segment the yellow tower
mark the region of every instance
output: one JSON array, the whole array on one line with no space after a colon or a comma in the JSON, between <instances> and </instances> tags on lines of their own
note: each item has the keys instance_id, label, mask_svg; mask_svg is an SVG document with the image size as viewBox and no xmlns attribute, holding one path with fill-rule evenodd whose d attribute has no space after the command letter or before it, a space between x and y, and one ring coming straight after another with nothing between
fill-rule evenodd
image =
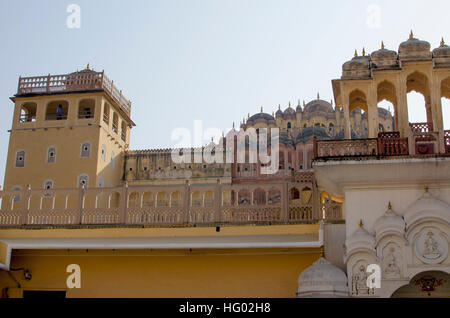
<instances>
[{"instance_id":1,"label":"yellow tower","mask_svg":"<svg viewBox=\"0 0 450 318\"><path fill-rule=\"evenodd\" d=\"M128 148L130 131L134 124L130 117L131 104L114 85L103 72L96 72L90 69L88 64L87 69L64 75L53 75L19 78L18 91L11 99L14 103L14 112L9 145L4 184L4 190L35 189L65 189L81 187L109 187L118 185L122 177L122 152ZM20 197L14 197L14 206L22 204ZM60 205L68 202L59 202Z\"/></svg>"}]
</instances>

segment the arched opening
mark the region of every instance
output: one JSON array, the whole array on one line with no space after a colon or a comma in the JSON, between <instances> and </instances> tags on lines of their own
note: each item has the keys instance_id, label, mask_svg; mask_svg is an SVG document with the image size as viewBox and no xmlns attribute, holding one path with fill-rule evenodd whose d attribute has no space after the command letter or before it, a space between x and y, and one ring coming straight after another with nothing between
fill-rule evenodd
<instances>
[{"instance_id":1,"label":"arched opening","mask_svg":"<svg viewBox=\"0 0 450 318\"><path fill-rule=\"evenodd\" d=\"M329 123L328 128L328 133L332 136L336 135L335 134L335 125L333 123Z\"/></svg>"},{"instance_id":2,"label":"arched opening","mask_svg":"<svg viewBox=\"0 0 450 318\"><path fill-rule=\"evenodd\" d=\"M128 202L128 206L129 208L133 208L140 207L140 200L139 202L140 197L139 193L135 192L129 194Z\"/></svg>"},{"instance_id":3,"label":"arched opening","mask_svg":"<svg viewBox=\"0 0 450 318\"><path fill-rule=\"evenodd\" d=\"M69 102L62 100L58 100L60 101L53 101L48 103L46 109L45 121L46 120L66 120L68 115Z\"/></svg>"},{"instance_id":4,"label":"arched opening","mask_svg":"<svg viewBox=\"0 0 450 318\"><path fill-rule=\"evenodd\" d=\"M266 205L266 194L264 190L260 188L259 188L255 190L254 189L253 198L253 204L256 205Z\"/></svg>"},{"instance_id":5,"label":"arched opening","mask_svg":"<svg viewBox=\"0 0 450 318\"><path fill-rule=\"evenodd\" d=\"M305 187L301 192L301 200L302 204L307 205L312 203L312 191L309 187Z\"/></svg>"},{"instance_id":6,"label":"arched opening","mask_svg":"<svg viewBox=\"0 0 450 318\"><path fill-rule=\"evenodd\" d=\"M268 195L268 204L271 205L279 204L281 201L281 193L279 189L273 188L269 190Z\"/></svg>"},{"instance_id":7,"label":"arched opening","mask_svg":"<svg viewBox=\"0 0 450 318\"><path fill-rule=\"evenodd\" d=\"M168 196L166 192L158 192L157 195L157 207L169 207Z\"/></svg>"},{"instance_id":8,"label":"arched opening","mask_svg":"<svg viewBox=\"0 0 450 318\"><path fill-rule=\"evenodd\" d=\"M431 103L430 92L429 88L428 79L425 75L421 73L416 71L408 76L406 81L407 89L408 120L410 124L425 123L432 124L432 116ZM425 129L432 130L431 126ZM414 130L414 126L412 125L412 126Z\"/></svg>"},{"instance_id":9,"label":"arched opening","mask_svg":"<svg viewBox=\"0 0 450 318\"><path fill-rule=\"evenodd\" d=\"M378 85L377 90L377 102L379 121L379 132L387 132L396 131L398 128L397 103L397 99L396 90L394 85L388 81L383 81Z\"/></svg>"},{"instance_id":10,"label":"arched opening","mask_svg":"<svg viewBox=\"0 0 450 318\"><path fill-rule=\"evenodd\" d=\"M146 192L144 193L143 194L143 199L142 197L143 203L143 207L154 207L155 203L153 194L151 193L153 192Z\"/></svg>"},{"instance_id":11,"label":"arched opening","mask_svg":"<svg viewBox=\"0 0 450 318\"><path fill-rule=\"evenodd\" d=\"M87 119L92 118L94 117L95 107L95 100L93 99L84 99L79 102L78 111L78 119Z\"/></svg>"},{"instance_id":12,"label":"arched opening","mask_svg":"<svg viewBox=\"0 0 450 318\"><path fill-rule=\"evenodd\" d=\"M292 127L291 123L289 121L287 124L287 129L291 129Z\"/></svg>"},{"instance_id":13,"label":"arched opening","mask_svg":"<svg viewBox=\"0 0 450 318\"><path fill-rule=\"evenodd\" d=\"M198 191L194 191L191 195L191 206L195 207L199 207L202 206L202 200L201 193Z\"/></svg>"},{"instance_id":14,"label":"arched opening","mask_svg":"<svg viewBox=\"0 0 450 318\"><path fill-rule=\"evenodd\" d=\"M29 122L35 122L36 120L37 108L37 104L32 102L28 102L30 103L24 103L21 107L19 121L20 123Z\"/></svg>"},{"instance_id":15,"label":"arched opening","mask_svg":"<svg viewBox=\"0 0 450 318\"><path fill-rule=\"evenodd\" d=\"M392 294L392 298L450 298L450 276L448 273L437 271L430 271L428 272L424 272L417 275L411 280L409 284L400 288Z\"/></svg>"},{"instance_id":16,"label":"arched opening","mask_svg":"<svg viewBox=\"0 0 450 318\"><path fill-rule=\"evenodd\" d=\"M367 116L366 112L362 109L358 107L357 106L350 114L351 129L352 135L352 139L361 139L368 138L368 131Z\"/></svg>"},{"instance_id":17,"label":"arched opening","mask_svg":"<svg viewBox=\"0 0 450 318\"><path fill-rule=\"evenodd\" d=\"M115 111L113 115L112 130L117 134L118 134L119 120L118 116L116 112Z\"/></svg>"},{"instance_id":18,"label":"arched opening","mask_svg":"<svg viewBox=\"0 0 450 318\"><path fill-rule=\"evenodd\" d=\"M103 109L103 121L107 124L109 125L110 112L110 108L109 104L105 103Z\"/></svg>"},{"instance_id":19,"label":"arched opening","mask_svg":"<svg viewBox=\"0 0 450 318\"><path fill-rule=\"evenodd\" d=\"M250 191L246 190L247 189L243 189L239 191L238 196L238 205L250 205L251 203L251 196Z\"/></svg>"},{"instance_id":20,"label":"arched opening","mask_svg":"<svg viewBox=\"0 0 450 318\"><path fill-rule=\"evenodd\" d=\"M121 139L124 141L126 141L127 131L127 125L125 121L122 121L121 126Z\"/></svg>"},{"instance_id":21,"label":"arched opening","mask_svg":"<svg viewBox=\"0 0 450 318\"><path fill-rule=\"evenodd\" d=\"M289 204L300 204L300 192L296 187L292 187L289 192Z\"/></svg>"},{"instance_id":22,"label":"arched opening","mask_svg":"<svg viewBox=\"0 0 450 318\"><path fill-rule=\"evenodd\" d=\"M204 194L204 206L207 207L213 207L214 203L214 195L213 191L206 191Z\"/></svg>"},{"instance_id":23,"label":"arched opening","mask_svg":"<svg viewBox=\"0 0 450 318\"><path fill-rule=\"evenodd\" d=\"M350 120L351 138L367 138L368 136L367 109L367 99L365 94L361 91L357 89L351 92L349 96L349 104Z\"/></svg>"},{"instance_id":24,"label":"arched opening","mask_svg":"<svg viewBox=\"0 0 450 318\"><path fill-rule=\"evenodd\" d=\"M178 191L176 191L171 193L171 197L170 204L171 202L171 207L180 207L182 204L182 197L180 192Z\"/></svg>"}]
</instances>

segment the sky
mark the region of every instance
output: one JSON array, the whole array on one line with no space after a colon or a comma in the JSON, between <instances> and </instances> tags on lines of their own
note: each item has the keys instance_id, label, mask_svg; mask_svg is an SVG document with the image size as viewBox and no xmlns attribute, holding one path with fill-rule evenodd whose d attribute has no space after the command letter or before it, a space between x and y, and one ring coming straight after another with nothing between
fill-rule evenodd
<instances>
[{"instance_id":1,"label":"sky","mask_svg":"<svg viewBox=\"0 0 450 318\"><path fill-rule=\"evenodd\" d=\"M235 121L237 127L245 116L259 112L262 106L267 114L277 110L279 103L284 110L290 102L297 106L297 99L309 101L316 98L318 92L323 100L332 100L331 80L340 77L342 64L353 57L355 48L361 53L363 46L368 53L378 50L383 40L388 49L397 50L400 43L407 40L411 29L416 37L430 42L432 49L438 46L442 36L450 42L450 0L407 1L323 0L312 1L292 0L149 0L145 1L18 0L0 2L0 38L2 45L0 52L1 69L0 76L0 180L3 180L13 111L13 103L8 99L16 93L18 77L52 74L64 74L83 69L89 63L92 69L106 73L132 102L132 118L137 126L132 130L130 149L169 148L177 142L171 139L173 129L182 127L194 130L194 121L201 120L203 128L212 127L227 131ZM408 100L411 120L415 122L425 121L422 96L413 96ZM69 4L76 4L80 9L80 28L70 28L66 22L73 12L66 12ZM450 130L450 102L444 104L444 125Z\"/></svg>"}]
</instances>

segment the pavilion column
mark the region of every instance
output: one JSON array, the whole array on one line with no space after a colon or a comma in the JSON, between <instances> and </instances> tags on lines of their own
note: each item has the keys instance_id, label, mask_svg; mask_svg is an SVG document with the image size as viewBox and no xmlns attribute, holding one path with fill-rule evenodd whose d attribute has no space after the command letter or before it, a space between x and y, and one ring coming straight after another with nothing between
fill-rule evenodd
<instances>
[{"instance_id":1,"label":"pavilion column","mask_svg":"<svg viewBox=\"0 0 450 318\"><path fill-rule=\"evenodd\" d=\"M443 120L441 96L441 89L440 80L437 74L432 77L431 88L431 95L430 93L431 101L432 120L433 126L433 131L440 131L444 128L443 124Z\"/></svg>"},{"instance_id":2,"label":"pavilion column","mask_svg":"<svg viewBox=\"0 0 450 318\"><path fill-rule=\"evenodd\" d=\"M342 98L344 99L343 103L344 113L344 123L343 121L344 127L344 131L345 139L351 139L351 125L350 118L349 101L349 97L350 96L346 95Z\"/></svg>"},{"instance_id":3,"label":"pavilion column","mask_svg":"<svg viewBox=\"0 0 450 318\"><path fill-rule=\"evenodd\" d=\"M397 108L398 114L396 114L398 117L398 121L397 119L398 125L397 130L399 131L402 138L408 137L409 133L409 124L408 113L406 83L406 77L402 78L399 78L397 82L397 86L396 90L397 94Z\"/></svg>"},{"instance_id":4,"label":"pavilion column","mask_svg":"<svg viewBox=\"0 0 450 318\"><path fill-rule=\"evenodd\" d=\"M368 93L367 106L368 112L367 116L368 132L368 137L371 138L377 138L378 136L379 124L379 120L377 102L377 98L376 93L373 86L372 85L369 89Z\"/></svg>"}]
</instances>

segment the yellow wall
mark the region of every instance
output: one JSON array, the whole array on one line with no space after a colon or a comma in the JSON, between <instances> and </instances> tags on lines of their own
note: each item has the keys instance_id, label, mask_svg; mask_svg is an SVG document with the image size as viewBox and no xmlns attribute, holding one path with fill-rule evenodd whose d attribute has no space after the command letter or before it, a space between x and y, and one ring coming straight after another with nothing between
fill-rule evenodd
<instances>
[{"instance_id":1,"label":"yellow wall","mask_svg":"<svg viewBox=\"0 0 450 318\"><path fill-rule=\"evenodd\" d=\"M28 268L32 274L32 279L28 281L23 280L23 272L11 272L23 287L19 289L5 271L0 271L0 289L9 288L9 297L21 297L23 290L67 290L67 297L295 297L298 275L320 257L320 250L297 249L295 250L192 250L159 251L139 250L72 250L68 251L54 250L17 251L13 253L11 268ZM67 277L66 268L69 264L78 264L81 268L81 289L67 289L66 284Z\"/></svg>"}]
</instances>

